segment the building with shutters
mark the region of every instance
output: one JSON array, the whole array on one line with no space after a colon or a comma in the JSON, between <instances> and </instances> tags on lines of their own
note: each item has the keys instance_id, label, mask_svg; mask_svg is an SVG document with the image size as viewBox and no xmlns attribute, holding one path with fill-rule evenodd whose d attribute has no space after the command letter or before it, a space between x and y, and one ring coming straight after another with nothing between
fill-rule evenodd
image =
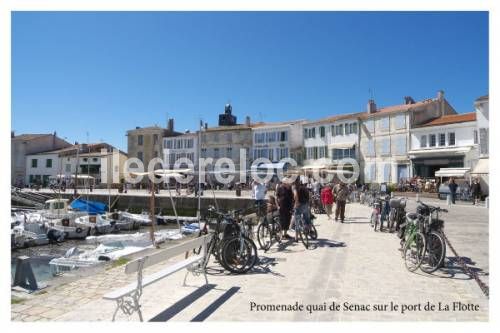
<instances>
[{"instance_id":1,"label":"building with shutters","mask_svg":"<svg viewBox=\"0 0 500 333\"><path fill-rule=\"evenodd\" d=\"M254 161L260 158L264 158L269 159L272 163L276 163L285 158L292 158L300 165L303 161L304 157L303 150L303 137L302 126L305 120L298 120L294 121L274 123L260 123L252 124L252 158Z\"/></svg>"},{"instance_id":2,"label":"building with shutters","mask_svg":"<svg viewBox=\"0 0 500 333\"><path fill-rule=\"evenodd\" d=\"M378 108L373 100L369 100L366 111L360 118L360 153L361 181L367 183L397 183L401 180L413 176L412 163L408 153L411 142L410 130L435 119L457 113L444 97L444 91L438 91L437 97L416 102L413 98L408 96L404 98L404 104Z\"/></svg>"},{"instance_id":3,"label":"building with shutters","mask_svg":"<svg viewBox=\"0 0 500 333\"><path fill-rule=\"evenodd\" d=\"M478 144L477 139L474 134L476 130L476 113L472 112L470 113L447 115L434 119L426 123L418 125L411 129L411 145L408 155L411 163L413 175L425 178L431 178L435 176L435 172L442 168L467 168L471 170L477 163L479 156Z\"/></svg>"},{"instance_id":4,"label":"building with shutters","mask_svg":"<svg viewBox=\"0 0 500 333\"><path fill-rule=\"evenodd\" d=\"M361 113L351 113L353 114L338 115L321 119L316 121L310 121L303 124L303 129L305 156L304 166L309 167L315 167L336 168L342 159L347 158L351 158L359 161L360 153L359 155L360 144L359 139L360 119Z\"/></svg>"}]
</instances>

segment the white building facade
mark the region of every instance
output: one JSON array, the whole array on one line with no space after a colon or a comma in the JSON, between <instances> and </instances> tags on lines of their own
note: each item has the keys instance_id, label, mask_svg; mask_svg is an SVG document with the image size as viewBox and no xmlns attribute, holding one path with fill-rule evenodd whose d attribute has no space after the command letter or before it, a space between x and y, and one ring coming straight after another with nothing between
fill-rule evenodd
<instances>
[{"instance_id":1,"label":"white building facade","mask_svg":"<svg viewBox=\"0 0 500 333\"><path fill-rule=\"evenodd\" d=\"M173 169L175 167L179 168L188 166L187 162L180 163L182 159L187 159L192 162L192 165L195 169L198 168L199 150L199 144L198 146L199 137L199 133L187 133L173 137L163 137L163 155L164 167L168 169ZM180 161L176 167L175 165L176 161Z\"/></svg>"},{"instance_id":2,"label":"white building facade","mask_svg":"<svg viewBox=\"0 0 500 333\"><path fill-rule=\"evenodd\" d=\"M411 161L413 173L416 177L431 178L435 176L435 172L442 168L468 168L471 170L477 163L479 156L478 145L474 138L474 133L476 130L476 120L475 113L469 113L465 114L449 115L434 120L415 128L411 129L411 148L408 154Z\"/></svg>"},{"instance_id":3,"label":"white building facade","mask_svg":"<svg viewBox=\"0 0 500 333\"><path fill-rule=\"evenodd\" d=\"M279 123L256 124L252 126L252 160L255 160L259 158L267 158L273 163L285 158L293 158L298 164L302 163L303 157L302 140L302 128L303 120L293 122Z\"/></svg>"},{"instance_id":4,"label":"white building facade","mask_svg":"<svg viewBox=\"0 0 500 333\"><path fill-rule=\"evenodd\" d=\"M350 114L348 115L343 115L326 118L321 120L304 124L303 128L305 156L304 166L315 166L328 168L336 166L343 158L350 158L358 160L359 156L359 131L360 125L359 118L359 114Z\"/></svg>"}]
</instances>

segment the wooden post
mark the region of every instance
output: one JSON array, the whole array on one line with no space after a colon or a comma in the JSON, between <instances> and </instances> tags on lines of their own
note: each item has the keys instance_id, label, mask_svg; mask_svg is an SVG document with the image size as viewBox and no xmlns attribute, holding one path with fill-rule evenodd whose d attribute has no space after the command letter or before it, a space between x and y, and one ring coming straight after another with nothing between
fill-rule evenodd
<instances>
[{"instance_id":1,"label":"wooden post","mask_svg":"<svg viewBox=\"0 0 500 333\"><path fill-rule=\"evenodd\" d=\"M150 180L151 182L151 188L150 207L151 225L150 234L153 246L159 247L155 242L155 236L154 234L156 230L156 226L155 207L155 184L154 180ZM154 178L154 174L153 172L153 176Z\"/></svg>"}]
</instances>

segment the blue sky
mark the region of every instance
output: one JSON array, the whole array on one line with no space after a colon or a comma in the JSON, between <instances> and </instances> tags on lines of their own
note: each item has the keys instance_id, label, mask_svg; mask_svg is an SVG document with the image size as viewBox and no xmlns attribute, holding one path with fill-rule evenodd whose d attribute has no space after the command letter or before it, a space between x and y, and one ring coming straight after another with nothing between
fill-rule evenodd
<instances>
[{"instance_id":1,"label":"blue sky","mask_svg":"<svg viewBox=\"0 0 500 333\"><path fill-rule=\"evenodd\" d=\"M411 95L415 100L435 97L438 89L443 89L446 97L458 112L472 112L474 99L488 92L488 12L418 12L412 13L390 12L52 12L14 12L12 18L12 129L19 133L40 133L57 131L58 135L72 141L87 142L87 131L90 142L104 141L126 150L126 129L157 124L165 126L167 117L174 117L176 130L196 129L200 117L211 126L215 125L226 104L230 100L240 123L248 115L255 121L275 121L305 118L314 119L340 113L363 111L372 89L377 106L401 104L404 96Z\"/></svg>"}]
</instances>

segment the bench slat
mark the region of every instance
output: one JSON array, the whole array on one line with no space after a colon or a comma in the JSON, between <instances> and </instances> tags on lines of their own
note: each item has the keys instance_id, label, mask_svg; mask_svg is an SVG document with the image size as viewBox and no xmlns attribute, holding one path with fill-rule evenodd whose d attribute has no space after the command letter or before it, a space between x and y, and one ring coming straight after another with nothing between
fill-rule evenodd
<instances>
[{"instance_id":1,"label":"bench slat","mask_svg":"<svg viewBox=\"0 0 500 333\"><path fill-rule=\"evenodd\" d=\"M145 268L166 260L170 259L179 255L183 253L191 251L198 248L204 244L207 244L210 240L213 234L209 234L202 236L178 245L168 248L147 256L144 263L143 268ZM140 258L127 264L125 269L125 273L129 274L137 272L139 268Z\"/></svg>"},{"instance_id":2,"label":"bench slat","mask_svg":"<svg viewBox=\"0 0 500 333\"><path fill-rule=\"evenodd\" d=\"M198 255L196 256L188 257L188 258L180 262L174 264L164 269L152 274L148 276L143 277L142 286L145 287L184 268L194 263L203 259L203 255ZM117 289L104 295L103 298L109 300L115 300L119 298L127 295L131 293L136 290L137 286L137 282L133 282L119 289Z\"/></svg>"}]
</instances>

